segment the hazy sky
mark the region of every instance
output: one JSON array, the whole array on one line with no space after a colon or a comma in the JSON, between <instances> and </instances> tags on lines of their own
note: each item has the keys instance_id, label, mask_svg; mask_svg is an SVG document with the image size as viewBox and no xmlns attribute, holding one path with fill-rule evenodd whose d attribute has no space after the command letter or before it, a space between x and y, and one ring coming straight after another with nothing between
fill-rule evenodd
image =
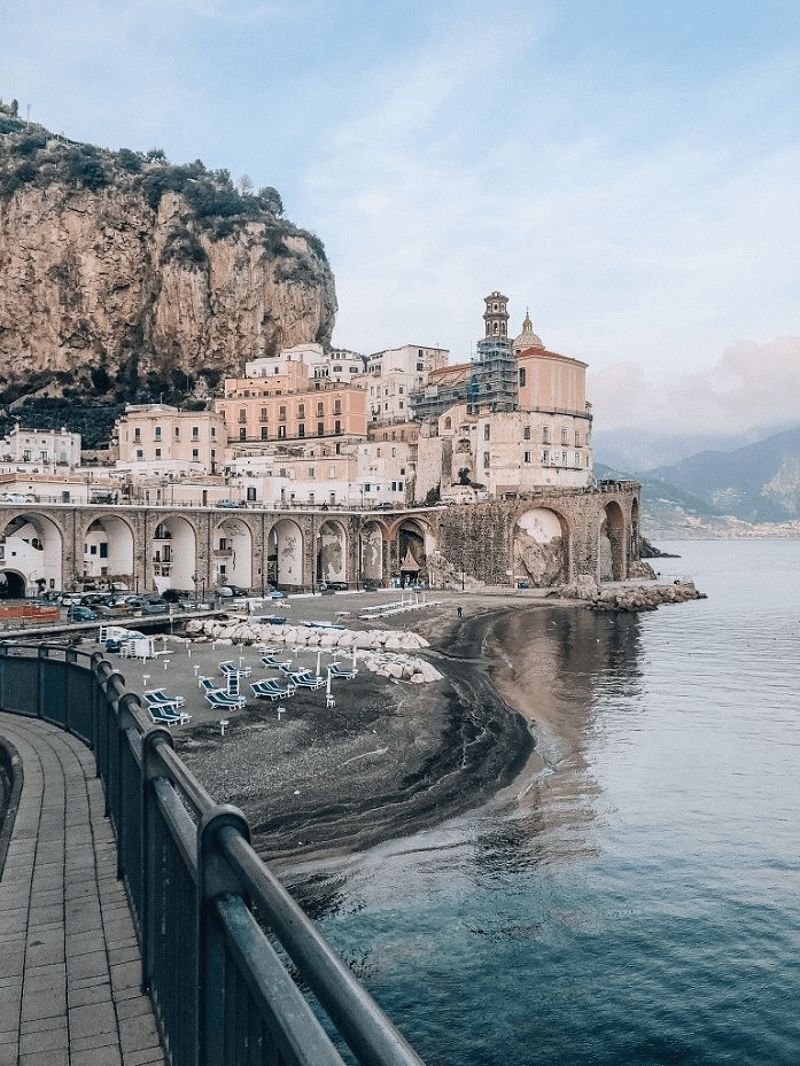
<instances>
[{"instance_id":1,"label":"hazy sky","mask_svg":"<svg viewBox=\"0 0 800 1066\"><path fill-rule=\"evenodd\" d=\"M761 407L800 405L800 344L775 338L800 335L800 77L800 4L795 0L708 0L707 4L665 0L542 2L376 2L217 0L0 0L0 94L52 129L111 147L162 147L175 162L195 159L280 188L288 217L323 237L335 273L340 308L334 340L365 352L408 341L443 344L463 359L481 330L482 295L499 286L509 295L515 328L529 304L535 327L550 347L591 363L599 410L611 426L636 408L638 419L716 418L721 431L730 411L713 393L743 392L757 379ZM722 353L742 341L737 358ZM727 382L717 389L717 367Z\"/></svg>"}]
</instances>

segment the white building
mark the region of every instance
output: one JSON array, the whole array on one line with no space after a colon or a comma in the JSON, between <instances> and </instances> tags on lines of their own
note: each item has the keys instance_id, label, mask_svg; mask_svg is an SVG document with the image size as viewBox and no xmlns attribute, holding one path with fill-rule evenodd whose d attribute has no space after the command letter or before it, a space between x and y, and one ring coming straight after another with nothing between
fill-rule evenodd
<instances>
[{"instance_id":1,"label":"white building","mask_svg":"<svg viewBox=\"0 0 800 1066\"><path fill-rule=\"evenodd\" d=\"M430 373L447 365L450 350L407 344L400 347L374 353L367 358L367 370L369 417L371 423L389 423L397 421L407 421L410 416L410 411L408 399L410 392L424 386Z\"/></svg>"},{"instance_id":2,"label":"white building","mask_svg":"<svg viewBox=\"0 0 800 1066\"><path fill-rule=\"evenodd\" d=\"M0 472L11 472L15 470L24 469L33 473L53 471L57 468L71 470L80 465L81 447L81 438L79 434L68 432L65 427L59 430L51 429L26 429L16 425L6 437L0 439Z\"/></svg>"}]
</instances>

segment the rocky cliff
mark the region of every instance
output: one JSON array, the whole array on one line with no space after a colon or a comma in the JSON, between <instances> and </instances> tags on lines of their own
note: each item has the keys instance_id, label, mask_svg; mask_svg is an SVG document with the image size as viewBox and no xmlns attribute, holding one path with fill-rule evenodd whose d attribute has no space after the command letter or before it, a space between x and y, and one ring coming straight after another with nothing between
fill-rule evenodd
<instances>
[{"instance_id":1,"label":"rocky cliff","mask_svg":"<svg viewBox=\"0 0 800 1066\"><path fill-rule=\"evenodd\" d=\"M0 403L56 383L91 382L94 392L128 400L159 387L173 398L200 396L224 374L241 373L244 361L302 341L329 342L336 310L333 278L320 239L283 219L279 194L270 187L255 193L235 187L226 171L208 171L201 162L174 167L159 153L113 152L66 140L38 126L22 123L8 108L0 110Z\"/></svg>"}]
</instances>

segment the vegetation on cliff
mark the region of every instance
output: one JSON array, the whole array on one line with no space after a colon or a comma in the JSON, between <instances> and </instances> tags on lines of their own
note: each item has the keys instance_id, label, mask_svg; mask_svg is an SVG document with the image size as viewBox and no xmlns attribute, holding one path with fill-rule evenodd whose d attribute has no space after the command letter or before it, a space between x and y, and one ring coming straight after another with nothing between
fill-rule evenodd
<instances>
[{"instance_id":1,"label":"vegetation on cliff","mask_svg":"<svg viewBox=\"0 0 800 1066\"><path fill-rule=\"evenodd\" d=\"M0 405L16 404L0 416L35 417L38 425L73 424L77 415L53 399L90 399L99 431L87 434L100 446L119 404L137 401L202 402L225 374L241 374L245 361L302 341L330 342L336 305L333 279L320 238L285 219L280 194L270 186L254 190L248 178L235 184L227 170L210 170L200 161L174 166L158 148L145 153L124 149L114 151L75 141L20 119L14 107L0 105Z\"/></svg>"}]
</instances>

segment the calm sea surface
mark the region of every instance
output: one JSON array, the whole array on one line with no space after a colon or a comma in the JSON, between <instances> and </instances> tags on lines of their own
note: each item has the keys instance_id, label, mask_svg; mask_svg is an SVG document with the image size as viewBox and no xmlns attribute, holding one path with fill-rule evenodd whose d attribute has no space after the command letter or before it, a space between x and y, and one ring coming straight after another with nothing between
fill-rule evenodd
<instances>
[{"instance_id":1,"label":"calm sea surface","mask_svg":"<svg viewBox=\"0 0 800 1066\"><path fill-rule=\"evenodd\" d=\"M800 541L684 542L671 546L683 559L655 561L664 576L691 574L710 599L639 616L613 618L572 611L531 615L514 663L542 682L533 706L555 724L543 742L550 769L536 779L521 780L517 793L496 809L448 822L444 827L372 850L324 879L318 899L326 933L430 1065L477 1066L507 1064L798 1064L800 1054Z\"/></svg>"}]
</instances>

